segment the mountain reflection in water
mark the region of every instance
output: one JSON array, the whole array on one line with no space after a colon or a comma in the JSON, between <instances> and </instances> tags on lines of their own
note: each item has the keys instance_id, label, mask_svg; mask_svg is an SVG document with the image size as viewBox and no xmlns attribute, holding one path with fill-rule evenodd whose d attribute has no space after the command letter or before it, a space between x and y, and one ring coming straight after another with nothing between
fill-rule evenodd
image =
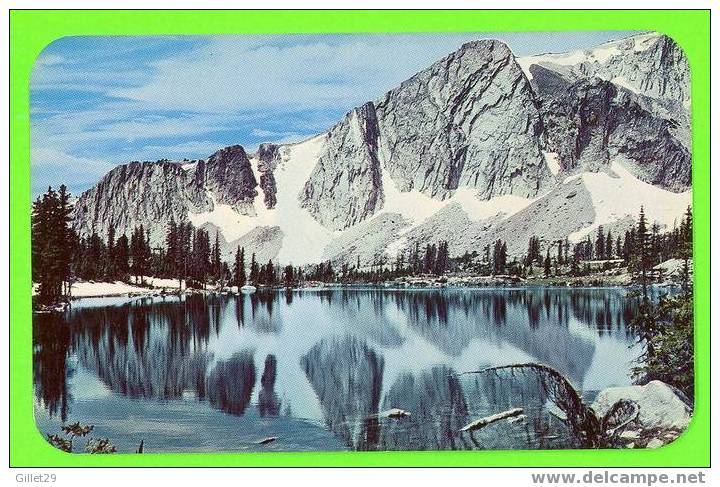
<instances>
[{"instance_id":1,"label":"mountain reflection in water","mask_svg":"<svg viewBox=\"0 0 720 487\"><path fill-rule=\"evenodd\" d=\"M95 425L95 434L111 438L121 451L133 451L142 438L148 451L477 449L482 448L553 448L577 446L570 430L549 410L542 384L530 376L512 378L458 373L490 366L533 361L547 364L564 374L584 395L612 385L628 384L631 364L638 352L625 325L636 311L622 289L482 289L426 290L339 290L262 292L251 295L79 300L64 315L36 314L33 323L35 418L42 433L56 432L63 422L74 421ZM471 434L459 430L472 420L516 407L524 407L527 418L514 422L503 421ZM395 407L411 412L409 417L389 418L386 412ZM259 439L277 435L277 441L260 446Z\"/></svg>"}]
</instances>

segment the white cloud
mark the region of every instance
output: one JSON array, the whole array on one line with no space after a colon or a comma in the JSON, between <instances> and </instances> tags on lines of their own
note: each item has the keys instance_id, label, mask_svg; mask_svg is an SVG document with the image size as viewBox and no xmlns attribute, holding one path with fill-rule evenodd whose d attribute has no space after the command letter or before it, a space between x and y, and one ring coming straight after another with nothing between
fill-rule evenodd
<instances>
[{"instance_id":1,"label":"white cloud","mask_svg":"<svg viewBox=\"0 0 720 487\"><path fill-rule=\"evenodd\" d=\"M297 36L294 43L278 43L275 37L262 43L260 38L249 42L237 37L213 37L205 44L188 53L163 59L154 64L154 74L148 82L138 87L111 89L109 94L143 103L150 107L203 112L230 112L266 109L296 111L329 107L347 110L358 104L377 98L406 78L457 48L465 41L477 37L471 34L445 34L436 36L424 36L421 43L414 35L369 35L345 36L340 39L317 37L310 39Z\"/></svg>"},{"instance_id":2,"label":"white cloud","mask_svg":"<svg viewBox=\"0 0 720 487\"><path fill-rule=\"evenodd\" d=\"M52 146L73 147L77 150L79 146L86 145L91 146L99 142L118 141L134 142L138 140L187 136L196 137L215 132L234 130L238 125L247 119L252 120L252 116L231 116L227 114L197 114L165 115L156 113L139 111L136 107L125 104L105 104L102 110L91 110L62 113L31 121L31 141L42 146Z\"/></svg>"},{"instance_id":3,"label":"white cloud","mask_svg":"<svg viewBox=\"0 0 720 487\"><path fill-rule=\"evenodd\" d=\"M106 167L106 163L94 159L72 156L59 150L47 147L41 147L31 149L31 158L33 161L33 165L43 169L49 169L57 167L66 167L70 165L80 166L87 170L91 170L102 167Z\"/></svg>"},{"instance_id":4,"label":"white cloud","mask_svg":"<svg viewBox=\"0 0 720 487\"><path fill-rule=\"evenodd\" d=\"M57 187L61 184L67 184L73 192L78 188L93 184L115 165L111 162L88 158L74 156L53 148L45 147L38 147L31 150L31 182L34 193L42 192L49 186Z\"/></svg>"},{"instance_id":5,"label":"white cloud","mask_svg":"<svg viewBox=\"0 0 720 487\"><path fill-rule=\"evenodd\" d=\"M258 128L254 128L251 132L252 136L263 137L272 137L280 135L283 135L283 133L270 130L262 129Z\"/></svg>"}]
</instances>

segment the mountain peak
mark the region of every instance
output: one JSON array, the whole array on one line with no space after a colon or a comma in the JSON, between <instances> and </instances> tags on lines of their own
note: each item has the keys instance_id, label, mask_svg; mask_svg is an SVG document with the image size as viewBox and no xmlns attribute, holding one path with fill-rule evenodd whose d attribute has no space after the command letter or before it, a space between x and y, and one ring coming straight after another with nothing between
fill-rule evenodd
<instances>
[{"instance_id":1,"label":"mountain peak","mask_svg":"<svg viewBox=\"0 0 720 487\"><path fill-rule=\"evenodd\" d=\"M464 43L456 52L477 51L491 51L496 50L502 52L511 54L512 53L509 47L503 42L496 39L482 39L480 40L475 40Z\"/></svg>"},{"instance_id":2,"label":"mountain peak","mask_svg":"<svg viewBox=\"0 0 720 487\"><path fill-rule=\"evenodd\" d=\"M224 163L238 163L242 164L246 161L248 161L248 156L242 145L234 145L228 146L217 151L208 157L208 162L215 160Z\"/></svg>"},{"instance_id":3,"label":"mountain peak","mask_svg":"<svg viewBox=\"0 0 720 487\"><path fill-rule=\"evenodd\" d=\"M685 54L675 41L666 35L655 32L647 32L604 43L592 48L575 50L562 53L550 53L518 58L519 63L529 80L533 80L533 71L531 67L538 65L556 72L570 82L585 78L598 77L641 95L666 100L677 103L681 109L689 107L690 97L690 73Z\"/></svg>"}]
</instances>

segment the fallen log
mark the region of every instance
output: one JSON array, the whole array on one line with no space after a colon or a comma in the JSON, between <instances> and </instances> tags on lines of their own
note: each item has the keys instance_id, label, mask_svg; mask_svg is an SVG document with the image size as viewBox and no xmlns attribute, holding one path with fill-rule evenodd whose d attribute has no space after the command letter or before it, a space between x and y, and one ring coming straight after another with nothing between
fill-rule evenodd
<instances>
[{"instance_id":1,"label":"fallen log","mask_svg":"<svg viewBox=\"0 0 720 487\"><path fill-rule=\"evenodd\" d=\"M484 417L472 422L461 428L460 432L474 431L501 420L521 415L524 411L523 408L514 408L509 410Z\"/></svg>"},{"instance_id":2,"label":"fallen log","mask_svg":"<svg viewBox=\"0 0 720 487\"><path fill-rule=\"evenodd\" d=\"M263 445L268 444L277 440L278 438L279 437L271 436L273 437L268 437L263 439L256 442L256 444Z\"/></svg>"}]
</instances>

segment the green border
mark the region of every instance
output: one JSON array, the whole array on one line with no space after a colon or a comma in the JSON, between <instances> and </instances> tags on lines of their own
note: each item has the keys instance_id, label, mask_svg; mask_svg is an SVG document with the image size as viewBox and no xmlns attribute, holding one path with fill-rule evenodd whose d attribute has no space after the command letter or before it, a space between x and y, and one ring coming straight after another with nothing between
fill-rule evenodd
<instances>
[{"instance_id":1,"label":"green border","mask_svg":"<svg viewBox=\"0 0 720 487\"><path fill-rule=\"evenodd\" d=\"M706 467L710 465L710 70L710 10L694 11L276 11L18 11L10 12L10 202L11 261L10 312L10 465L14 467L89 466L481 466L597 467L616 466L667 466ZM211 454L69 455L50 446L40 435L34 424L32 403L30 239L29 78L35 58L50 42L65 36L94 35L122 35L361 32L496 31L570 31L575 30L656 30L673 37L687 53L692 73L693 188L695 231L696 355L696 412L690 427L678 440L658 450L484 451L462 452L218 453Z\"/></svg>"}]
</instances>

